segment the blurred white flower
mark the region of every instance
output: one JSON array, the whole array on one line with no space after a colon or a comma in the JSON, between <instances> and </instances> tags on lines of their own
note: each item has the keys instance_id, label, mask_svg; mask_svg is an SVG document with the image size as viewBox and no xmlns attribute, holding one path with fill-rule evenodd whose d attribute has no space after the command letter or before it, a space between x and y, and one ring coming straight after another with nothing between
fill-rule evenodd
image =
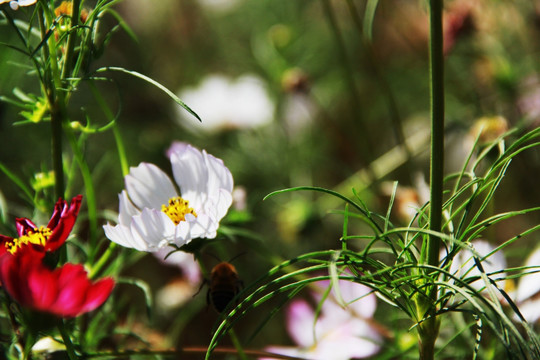
<instances>
[{"instance_id":1,"label":"blurred white flower","mask_svg":"<svg viewBox=\"0 0 540 360\"><path fill-rule=\"evenodd\" d=\"M10 7L14 10L16 10L20 7L18 6L22 6L24 7L33 5L38 1L36 0L0 0L0 4L7 3L9 2Z\"/></svg>"},{"instance_id":2,"label":"blurred white flower","mask_svg":"<svg viewBox=\"0 0 540 360\"><path fill-rule=\"evenodd\" d=\"M463 279L478 277L478 279L468 285L479 291L480 290L486 287L486 283L480 278L481 274L480 270L476 267L472 252L467 249L462 249L454 258L449 272L453 274L457 277ZM507 276L503 271L506 267L506 261L502 251L499 251L484 259L481 262L483 268L486 274L493 280L503 279ZM485 256L495 249L487 240L478 239L471 242L471 246L480 258ZM504 289L506 285L506 280L502 280L497 282L499 286ZM497 274L490 275L490 273L495 273Z\"/></svg>"},{"instance_id":3,"label":"blurred white flower","mask_svg":"<svg viewBox=\"0 0 540 360\"><path fill-rule=\"evenodd\" d=\"M526 275L520 278L520 279L515 292L515 301L518 305L520 312L528 323L536 323L540 318L540 272L530 274ZM527 272L532 272L540 270L540 248L538 248L529 256L525 262L524 266L529 267L536 267L536 269L531 269Z\"/></svg>"},{"instance_id":4,"label":"blurred white flower","mask_svg":"<svg viewBox=\"0 0 540 360\"><path fill-rule=\"evenodd\" d=\"M262 81L258 78L251 75L245 75L235 80L219 75L210 75L196 88L184 88L177 95L202 118L202 123L194 122L192 118L183 108L177 107L180 122L189 121L188 128L208 132L216 132L228 129L254 128L272 122L275 107L266 90Z\"/></svg>"},{"instance_id":5,"label":"blurred white flower","mask_svg":"<svg viewBox=\"0 0 540 360\"><path fill-rule=\"evenodd\" d=\"M40 355L46 358L48 357L44 354L49 354L53 353L57 351L62 351L66 349L62 343L50 336L40 338L32 347L31 350L34 355Z\"/></svg>"},{"instance_id":6,"label":"blurred white flower","mask_svg":"<svg viewBox=\"0 0 540 360\"><path fill-rule=\"evenodd\" d=\"M198 286L188 281L182 277L177 277L169 282L163 287L156 292L156 301L157 309L162 312L168 312L174 310L188 302L196 294Z\"/></svg>"},{"instance_id":7,"label":"blurred white flower","mask_svg":"<svg viewBox=\"0 0 540 360\"><path fill-rule=\"evenodd\" d=\"M316 360L348 360L352 358L363 358L371 356L379 351L381 338L378 332L372 326L368 320L373 317L376 307L376 300L375 296L368 287L348 281L341 280L338 285L343 299L347 304L346 308L341 307L331 296L326 299L322 306L320 315L316 320L314 309L304 300L294 300L287 310L287 329L292 339L299 347L282 347L274 346L266 348L268 352ZM318 293L315 298L320 301L322 297ZM331 294L336 294L332 290Z\"/></svg>"},{"instance_id":8,"label":"blurred white flower","mask_svg":"<svg viewBox=\"0 0 540 360\"><path fill-rule=\"evenodd\" d=\"M184 143L174 143L168 151L175 181L180 189L179 193L169 177L154 164L144 163L130 169L130 173L124 178L126 189L119 194L120 207L118 225L114 226L108 224L104 226L105 234L110 240L120 245L142 251L154 252L171 244L178 246L185 245L195 238L215 238L220 221L225 215L232 202L233 179L230 172L221 160Z\"/></svg>"},{"instance_id":9,"label":"blurred white flower","mask_svg":"<svg viewBox=\"0 0 540 360\"><path fill-rule=\"evenodd\" d=\"M240 0L198 0L198 1L204 8L208 10L215 11L223 12L231 10L240 3Z\"/></svg>"},{"instance_id":10,"label":"blurred white flower","mask_svg":"<svg viewBox=\"0 0 540 360\"><path fill-rule=\"evenodd\" d=\"M525 262L524 267L532 267L526 271L532 273L524 275L519 279L516 287L512 281L506 279L498 282L499 287L506 291L509 296L517 305L521 313L527 322L532 323L537 322L540 318L540 272L534 272L540 270L540 247L532 252ZM475 266L472 257L472 253L468 250L462 250L454 260L450 272L458 275L467 273L466 277L480 276L480 272ZM501 250L481 262L484 269L487 274L497 272L497 274L490 276L493 280L505 279L506 275L503 271L507 266L506 260ZM495 249L494 247L484 240L474 240L472 244L476 252L481 256L485 256ZM485 286L485 283L480 279L470 284L474 288L479 290ZM516 315L515 320L519 320Z\"/></svg>"}]
</instances>

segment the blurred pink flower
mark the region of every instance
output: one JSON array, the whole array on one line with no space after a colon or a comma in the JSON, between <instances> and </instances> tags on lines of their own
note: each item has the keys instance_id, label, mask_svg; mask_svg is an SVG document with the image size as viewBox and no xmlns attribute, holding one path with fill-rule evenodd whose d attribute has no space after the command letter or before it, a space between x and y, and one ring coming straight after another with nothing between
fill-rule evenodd
<instances>
[{"instance_id":1,"label":"blurred pink flower","mask_svg":"<svg viewBox=\"0 0 540 360\"><path fill-rule=\"evenodd\" d=\"M314 308L304 300L294 300L287 310L287 329L289 334L298 347L288 347L272 346L265 349L269 352L315 360L348 360L352 358L365 358L378 352L380 348L381 337L369 321L373 316L376 309L376 300L375 296L368 287L348 281L340 280L339 285L340 294L347 305L344 309L337 303L334 289L322 305L320 316L316 319ZM316 300L321 301L321 294L312 294ZM329 285L329 282L321 282L321 285Z\"/></svg>"},{"instance_id":2,"label":"blurred pink flower","mask_svg":"<svg viewBox=\"0 0 540 360\"><path fill-rule=\"evenodd\" d=\"M179 267L181 270L183 276L192 284L200 284L201 280L201 273L199 265L195 259L193 254L188 253L181 251L176 251L168 256L167 255L175 249L169 247L165 247L153 253L155 257L165 264L171 266Z\"/></svg>"}]
</instances>

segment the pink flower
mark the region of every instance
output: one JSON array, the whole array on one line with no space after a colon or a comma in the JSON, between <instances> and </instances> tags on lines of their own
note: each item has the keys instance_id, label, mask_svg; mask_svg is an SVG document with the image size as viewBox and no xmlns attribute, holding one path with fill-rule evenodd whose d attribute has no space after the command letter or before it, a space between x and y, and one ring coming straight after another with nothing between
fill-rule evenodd
<instances>
[{"instance_id":1,"label":"pink flower","mask_svg":"<svg viewBox=\"0 0 540 360\"><path fill-rule=\"evenodd\" d=\"M313 307L304 300L294 300L287 310L287 329L292 339L299 347L281 347L275 346L269 347L265 350L273 353L317 360L348 360L352 358L364 358L379 352L381 337L368 321L374 314L376 307L375 297L366 286L347 281L339 281L339 286L342 297L347 304L345 308L341 307L333 297L334 291L331 292L331 296L325 300L322 306L320 316L316 319ZM318 301L322 298L319 294L313 294Z\"/></svg>"}]
</instances>

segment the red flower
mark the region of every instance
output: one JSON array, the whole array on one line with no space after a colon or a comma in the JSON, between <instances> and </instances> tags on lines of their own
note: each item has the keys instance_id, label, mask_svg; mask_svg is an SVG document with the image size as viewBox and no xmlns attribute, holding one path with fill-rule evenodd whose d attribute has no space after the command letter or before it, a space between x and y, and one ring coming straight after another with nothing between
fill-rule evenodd
<instances>
[{"instance_id":1,"label":"red flower","mask_svg":"<svg viewBox=\"0 0 540 360\"><path fill-rule=\"evenodd\" d=\"M59 199L55 206L53 213L46 227L38 227L30 220L26 218L16 218L16 226L19 237L15 238L0 235L0 282L5 291L20 305L62 317L75 317L95 309L104 303L111 293L115 283L112 277L93 282L89 280L87 274L82 265L68 263L55 269L51 269L42 262L48 251L54 251L64 244L73 227L81 205L82 195L75 196L69 205L64 200Z\"/></svg>"},{"instance_id":2,"label":"red flower","mask_svg":"<svg viewBox=\"0 0 540 360\"><path fill-rule=\"evenodd\" d=\"M79 195L73 198L69 206L66 201L59 199L56 204L50 220L46 227L37 227L30 219L24 218L20 218L16 219L16 226L19 237L16 238L0 235L0 256L7 252L12 254L29 251L36 252L35 256L43 256L48 251L54 251L64 244L72 229L81 206L82 196Z\"/></svg>"},{"instance_id":3,"label":"red flower","mask_svg":"<svg viewBox=\"0 0 540 360\"><path fill-rule=\"evenodd\" d=\"M68 263L58 268L51 270L43 264L39 258L26 254L22 256L5 255L0 263L0 279L4 288L16 302L23 306L49 313L62 317L75 317L95 309L104 303L111 293L114 286L114 281L111 277L92 282L88 279L87 274L82 265Z\"/></svg>"}]
</instances>

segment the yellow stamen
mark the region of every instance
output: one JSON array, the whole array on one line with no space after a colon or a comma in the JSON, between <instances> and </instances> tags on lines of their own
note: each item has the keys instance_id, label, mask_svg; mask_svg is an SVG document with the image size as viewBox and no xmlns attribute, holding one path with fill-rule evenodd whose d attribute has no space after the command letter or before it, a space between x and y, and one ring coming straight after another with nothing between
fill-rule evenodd
<instances>
[{"instance_id":1,"label":"yellow stamen","mask_svg":"<svg viewBox=\"0 0 540 360\"><path fill-rule=\"evenodd\" d=\"M185 214L191 214L197 216L193 208L189 207L189 202L180 197L174 197L168 200L168 204L162 205L162 210L177 226L180 222L185 220Z\"/></svg>"},{"instance_id":2,"label":"yellow stamen","mask_svg":"<svg viewBox=\"0 0 540 360\"><path fill-rule=\"evenodd\" d=\"M28 233L18 238L13 239L13 241L4 243L7 249L7 251L13 254L19 249L26 245L30 244L34 244L44 246L52 233L51 229L42 226L29 231Z\"/></svg>"}]
</instances>

